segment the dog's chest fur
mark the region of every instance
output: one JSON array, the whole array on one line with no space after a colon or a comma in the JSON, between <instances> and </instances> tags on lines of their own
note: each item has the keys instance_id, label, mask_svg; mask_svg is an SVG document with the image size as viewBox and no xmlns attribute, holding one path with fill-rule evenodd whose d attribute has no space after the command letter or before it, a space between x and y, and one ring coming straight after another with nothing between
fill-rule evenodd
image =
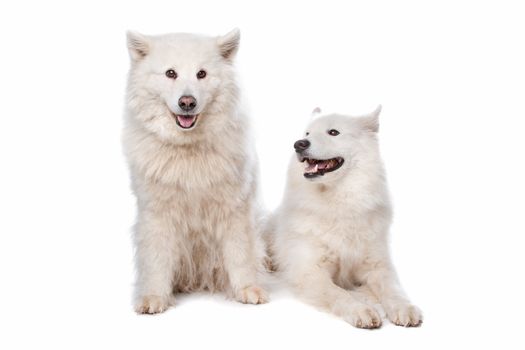
<instances>
[{"instance_id":1,"label":"dog's chest fur","mask_svg":"<svg viewBox=\"0 0 525 350\"><path fill-rule=\"evenodd\" d=\"M303 204L310 200L311 206L306 205L302 208L304 212L298 217L306 215L310 218L307 231L310 239L320 252L320 263L331 271L335 280L349 288L353 284L352 278L360 267L368 258L371 251L387 243L384 232L381 228L382 222L387 213L382 212L383 208L379 206L370 208L362 205L364 193L345 192L324 188L322 184L318 186L311 188L312 192L304 192ZM326 204L320 207L318 203Z\"/></svg>"},{"instance_id":2,"label":"dog's chest fur","mask_svg":"<svg viewBox=\"0 0 525 350\"><path fill-rule=\"evenodd\" d=\"M229 215L222 209L239 207L246 203L251 193L250 188L254 186L253 161L245 152L242 147L236 147L226 142L215 141L184 145L173 145L160 142L155 136L136 132L128 149L128 156L131 165L133 186L137 195L139 206L152 208L156 206L163 211L170 207L174 208L173 213L179 213L178 217L174 217L174 221L193 230L201 230L199 222L210 222L202 218L218 220L221 215Z\"/></svg>"},{"instance_id":3,"label":"dog's chest fur","mask_svg":"<svg viewBox=\"0 0 525 350\"><path fill-rule=\"evenodd\" d=\"M324 248L326 255L335 256L339 262L348 265L352 265L363 259L370 244L371 239L367 224L369 217L368 213L360 213L353 211L350 203L342 203L337 206L328 205L326 209L316 215L318 221L324 223L318 227L315 233L316 237Z\"/></svg>"}]
</instances>

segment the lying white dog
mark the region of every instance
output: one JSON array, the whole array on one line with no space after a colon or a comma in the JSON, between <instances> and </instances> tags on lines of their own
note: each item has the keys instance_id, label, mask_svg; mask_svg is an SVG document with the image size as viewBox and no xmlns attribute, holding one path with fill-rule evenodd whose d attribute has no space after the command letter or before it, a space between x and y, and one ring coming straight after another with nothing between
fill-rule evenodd
<instances>
[{"instance_id":1,"label":"lying white dog","mask_svg":"<svg viewBox=\"0 0 525 350\"><path fill-rule=\"evenodd\" d=\"M339 115L327 115L314 120L308 127L304 139L295 142L296 155L290 163L287 186L283 202L269 223L271 250L277 269L300 297L341 317L356 327L367 328L377 328L382 324L379 312L368 302L381 304L389 320L397 325L408 326L419 326L423 319L418 308L410 303L400 287L389 256L387 237L391 220L391 209L384 170L380 157L377 137L379 108L368 116L358 118Z\"/></svg>"}]
</instances>

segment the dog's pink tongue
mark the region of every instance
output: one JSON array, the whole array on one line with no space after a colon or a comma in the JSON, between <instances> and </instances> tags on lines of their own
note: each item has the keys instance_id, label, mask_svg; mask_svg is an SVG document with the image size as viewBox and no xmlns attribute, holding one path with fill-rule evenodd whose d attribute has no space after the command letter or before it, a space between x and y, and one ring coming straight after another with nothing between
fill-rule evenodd
<instances>
[{"instance_id":1,"label":"dog's pink tongue","mask_svg":"<svg viewBox=\"0 0 525 350\"><path fill-rule=\"evenodd\" d=\"M313 173L317 172L318 169L317 164L311 164L307 166L305 170L306 173Z\"/></svg>"},{"instance_id":2,"label":"dog's pink tongue","mask_svg":"<svg viewBox=\"0 0 525 350\"><path fill-rule=\"evenodd\" d=\"M329 163L329 161L323 161L318 163L318 168L321 169L326 169L324 168L328 167Z\"/></svg>"},{"instance_id":3,"label":"dog's pink tongue","mask_svg":"<svg viewBox=\"0 0 525 350\"><path fill-rule=\"evenodd\" d=\"M195 119L195 116L186 116L178 115L177 118L179 122L182 127L186 128L190 127L193 123Z\"/></svg>"}]
</instances>

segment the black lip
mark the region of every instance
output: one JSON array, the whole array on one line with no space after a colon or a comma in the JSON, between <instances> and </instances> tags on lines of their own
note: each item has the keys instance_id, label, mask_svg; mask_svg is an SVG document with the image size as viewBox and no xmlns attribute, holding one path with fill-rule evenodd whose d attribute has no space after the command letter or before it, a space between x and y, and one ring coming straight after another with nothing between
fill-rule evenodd
<instances>
[{"instance_id":1,"label":"black lip","mask_svg":"<svg viewBox=\"0 0 525 350\"><path fill-rule=\"evenodd\" d=\"M196 117L195 118L193 122L190 126L186 127L182 126L179 122L178 118L177 117L178 115L185 116L182 114L176 114L172 113L172 117L173 116L175 120L177 125L181 128L185 130L187 130L192 129L195 125L198 119L199 115L199 114L192 115Z\"/></svg>"},{"instance_id":2,"label":"black lip","mask_svg":"<svg viewBox=\"0 0 525 350\"><path fill-rule=\"evenodd\" d=\"M317 177L324 176L324 174L332 172L340 168L344 163L344 158L340 157L335 157L330 159L340 159L340 160L336 166L328 170L321 170L314 174L306 173L302 174L305 178L312 179ZM306 160L308 158L304 157L300 159L300 163Z\"/></svg>"}]
</instances>

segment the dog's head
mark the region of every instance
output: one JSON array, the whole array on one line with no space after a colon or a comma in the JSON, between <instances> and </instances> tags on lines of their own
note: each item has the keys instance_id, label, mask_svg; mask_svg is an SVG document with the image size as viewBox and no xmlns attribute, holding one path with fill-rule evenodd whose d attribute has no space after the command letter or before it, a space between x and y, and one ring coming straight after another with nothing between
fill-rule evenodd
<instances>
[{"instance_id":1,"label":"dog's head","mask_svg":"<svg viewBox=\"0 0 525 350\"><path fill-rule=\"evenodd\" d=\"M239 45L240 31L236 29L223 36L215 37L207 37L191 34L181 33L156 36L147 36L133 32L128 32L127 38L131 64L128 87L128 106L134 117L148 129L164 139L191 137L190 135L207 123L204 119L209 115L224 112L231 105L235 104L237 97L232 62Z\"/></svg>"},{"instance_id":2,"label":"dog's head","mask_svg":"<svg viewBox=\"0 0 525 350\"><path fill-rule=\"evenodd\" d=\"M378 118L381 109L380 105L373 113L360 117L353 117L336 114L332 114L319 117L312 122L307 128L303 138L295 142L294 146L298 161L306 166L303 171L304 177L310 180L327 182L336 180L342 177L354 167L359 166L359 162L364 161L371 155L375 155L377 148L377 134L379 126Z\"/></svg>"}]
</instances>

